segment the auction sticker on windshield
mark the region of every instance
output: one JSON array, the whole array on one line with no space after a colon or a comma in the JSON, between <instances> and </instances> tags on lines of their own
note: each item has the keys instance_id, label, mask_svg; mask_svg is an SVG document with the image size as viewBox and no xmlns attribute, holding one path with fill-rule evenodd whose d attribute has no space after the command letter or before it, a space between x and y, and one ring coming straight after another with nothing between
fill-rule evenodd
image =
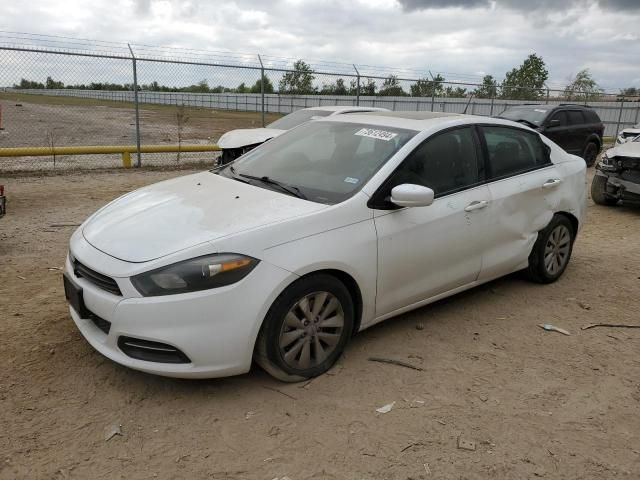
<instances>
[{"instance_id":1,"label":"auction sticker on windshield","mask_svg":"<svg viewBox=\"0 0 640 480\"><path fill-rule=\"evenodd\" d=\"M391 140L399 134L388 131L368 128L362 128L361 130L357 131L354 135L367 137L382 140L387 141Z\"/></svg>"}]
</instances>

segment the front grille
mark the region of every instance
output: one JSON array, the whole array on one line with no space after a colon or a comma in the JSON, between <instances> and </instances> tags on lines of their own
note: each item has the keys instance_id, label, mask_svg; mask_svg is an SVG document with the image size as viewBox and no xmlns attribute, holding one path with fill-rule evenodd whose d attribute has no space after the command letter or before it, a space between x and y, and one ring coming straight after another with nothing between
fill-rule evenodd
<instances>
[{"instance_id":1,"label":"front grille","mask_svg":"<svg viewBox=\"0 0 640 480\"><path fill-rule=\"evenodd\" d=\"M83 278L104 290L116 295L121 296L122 294L115 280L107 276L97 272L84 265L76 259L73 260L74 273L76 277Z\"/></svg>"},{"instance_id":2,"label":"front grille","mask_svg":"<svg viewBox=\"0 0 640 480\"><path fill-rule=\"evenodd\" d=\"M158 342L151 341L124 336L120 336L118 340L118 346L122 352L130 357L141 360L160 363L191 363L190 359L180 350L170 345Z\"/></svg>"},{"instance_id":3,"label":"front grille","mask_svg":"<svg viewBox=\"0 0 640 480\"><path fill-rule=\"evenodd\" d=\"M110 322L90 312L88 316L94 325L104 333L108 335L110 330L111 324Z\"/></svg>"}]
</instances>

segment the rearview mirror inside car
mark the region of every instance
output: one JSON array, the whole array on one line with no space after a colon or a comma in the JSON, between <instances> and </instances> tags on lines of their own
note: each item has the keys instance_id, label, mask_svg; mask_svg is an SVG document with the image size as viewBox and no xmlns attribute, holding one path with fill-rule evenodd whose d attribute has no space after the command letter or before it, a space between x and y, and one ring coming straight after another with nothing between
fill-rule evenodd
<instances>
[{"instance_id":1,"label":"rearview mirror inside car","mask_svg":"<svg viewBox=\"0 0 640 480\"><path fill-rule=\"evenodd\" d=\"M391 192L391 202L402 207L420 207L432 205L434 198L434 191L430 188L424 186L412 184L402 184L393 188Z\"/></svg>"}]
</instances>

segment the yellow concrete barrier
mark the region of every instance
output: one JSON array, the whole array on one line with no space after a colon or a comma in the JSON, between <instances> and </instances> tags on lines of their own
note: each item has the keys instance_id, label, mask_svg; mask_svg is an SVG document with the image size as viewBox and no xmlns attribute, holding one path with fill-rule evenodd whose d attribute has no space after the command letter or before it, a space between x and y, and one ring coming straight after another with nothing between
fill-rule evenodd
<instances>
[{"instance_id":1,"label":"yellow concrete barrier","mask_svg":"<svg viewBox=\"0 0 640 480\"><path fill-rule=\"evenodd\" d=\"M123 168L131 168L131 153L137 153L137 149L136 145L112 145L110 146L64 146L42 147L30 147L0 148L0 157L16 157L39 156L62 155L82 155L105 154L121 154L122 158ZM201 145L141 145L140 150L141 153L162 153L195 152L212 152L221 150L218 146L213 144L205 144Z\"/></svg>"}]
</instances>

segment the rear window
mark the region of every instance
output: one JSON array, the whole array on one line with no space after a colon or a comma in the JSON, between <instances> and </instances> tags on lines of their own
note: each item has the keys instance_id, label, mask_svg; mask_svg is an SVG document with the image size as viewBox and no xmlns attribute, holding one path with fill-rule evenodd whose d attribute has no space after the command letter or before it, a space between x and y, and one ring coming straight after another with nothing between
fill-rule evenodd
<instances>
[{"instance_id":1,"label":"rear window","mask_svg":"<svg viewBox=\"0 0 640 480\"><path fill-rule=\"evenodd\" d=\"M328 116L333 112L326 110L314 110L302 109L304 110L299 110L285 116L268 125L267 128L279 129L284 130L288 130L293 128L312 119L312 117L323 117Z\"/></svg>"}]
</instances>

